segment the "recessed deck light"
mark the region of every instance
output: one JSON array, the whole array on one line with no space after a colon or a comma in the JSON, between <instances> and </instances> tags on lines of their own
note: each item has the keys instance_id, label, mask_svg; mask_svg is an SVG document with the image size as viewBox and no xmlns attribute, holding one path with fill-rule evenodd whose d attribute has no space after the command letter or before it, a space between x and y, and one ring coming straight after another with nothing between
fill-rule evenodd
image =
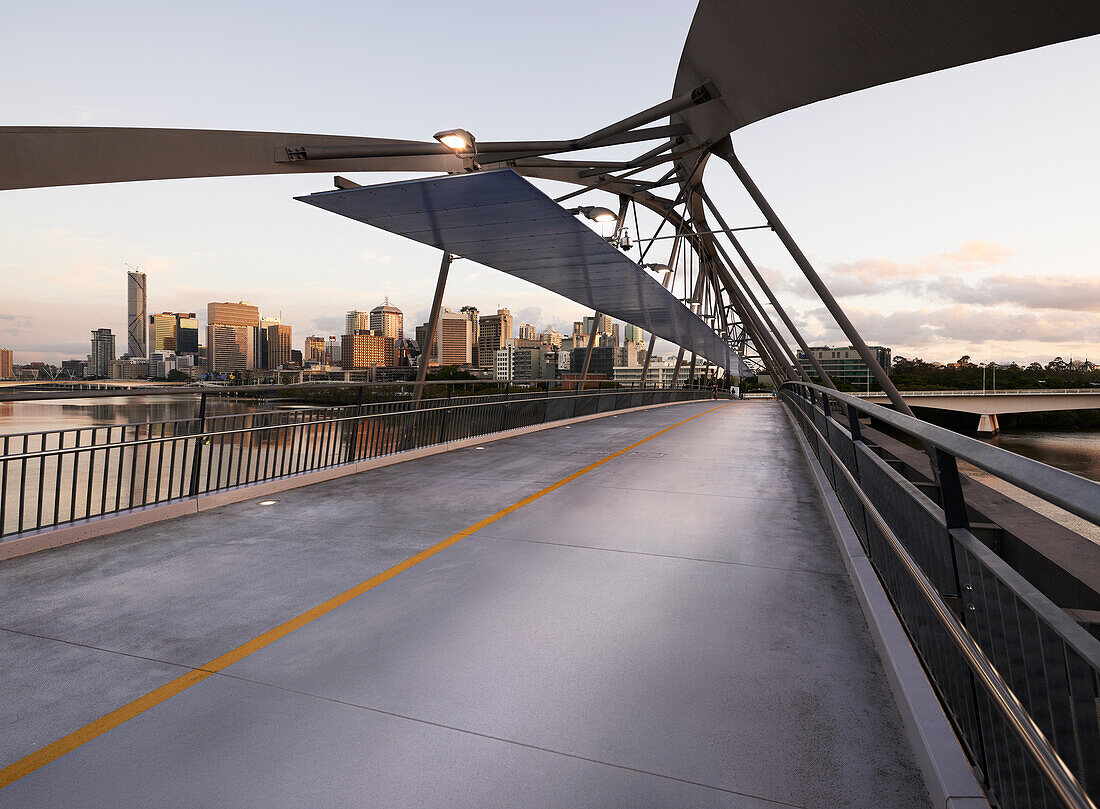
<instances>
[{"instance_id":1,"label":"recessed deck light","mask_svg":"<svg viewBox=\"0 0 1100 809\"><path fill-rule=\"evenodd\" d=\"M259 502L259 505L264 506L268 506L276 504L280 501L276 500L265 500Z\"/></svg>"}]
</instances>

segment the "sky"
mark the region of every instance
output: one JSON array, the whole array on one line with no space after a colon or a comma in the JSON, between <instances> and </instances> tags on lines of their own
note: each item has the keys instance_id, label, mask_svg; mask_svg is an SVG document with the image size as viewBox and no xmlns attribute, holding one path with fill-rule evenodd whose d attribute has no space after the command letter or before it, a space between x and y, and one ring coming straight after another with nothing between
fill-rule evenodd
<instances>
[{"instance_id":1,"label":"sky","mask_svg":"<svg viewBox=\"0 0 1100 809\"><path fill-rule=\"evenodd\" d=\"M977 362L1100 357L1100 266L1097 259L1100 120L1100 38L1094 37L886 85L781 114L733 133L738 155L868 342L892 347L896 355L948 362L968 353ZM93 4L44 0L8 7L0 34L0 125L144 126L285 131L428 139L438 130L460 126L484 140L574 138L668 98L695 3L682 0L545 4L428 2L295 4L287 3ZM307 175L179 180L0 192L0 347L14 348L16 363L84 357L92 329L110 327L124 346L127 263L148 273L149 311L204 311L211 300L248 300L292 326L298 349L308 334L339 334L345 310L373 308L386 296L405 312L407 330L426 319L439 262L438 251L298 203L292 197L330 188L330 176ZM491 269L461 261L450 271L445 306L509 307L518 321L565 330L586 312L575 303ZM772 232L745 233L743 242L811 344L847 344ZM712 159L705 177L709 192L734 228L764 221L726 167ZM348 175L360 183L391 182L403 174ZM580 201L612 206L612 198L596 192ZM554 183L539 183L552 196L569 190ZM624 157L646 150L637 146L607 153ZM643 234L657 222L643 215Z\"/></svg>"}]
</instances>

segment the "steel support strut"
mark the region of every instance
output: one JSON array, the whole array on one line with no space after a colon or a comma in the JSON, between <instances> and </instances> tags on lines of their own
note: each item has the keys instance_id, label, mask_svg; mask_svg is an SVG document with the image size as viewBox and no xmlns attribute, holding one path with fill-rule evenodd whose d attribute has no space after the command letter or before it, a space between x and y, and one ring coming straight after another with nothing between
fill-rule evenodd
<instances>
[{"instance_id":1,"label":"steel support strut","mask_svg":"<svg viewBox=\"0 0 1100 809\"><path fill-rule=\"evenodd\" d=\"M728 138L715 146L714 153L728 162L745 189L753 199L785 247L853 346L893 405L900 412L913 417L912 412L883 368L777 215L734 153L731 143Z\"/></svg>"},{"instance_id":2,"label":"steel support strut","mask_svg":"<svg viewBox=\"0 0 1100 809\"><path fill-rule=\"evenodd\" d=\"M423 387L426 377L431 346L434 340L440 314L445 287L450 265L452 260L452 255L445 251L442 258L438 276L431 310L425 334L425 344L421 348L414 398L414 403L418 403L421 399Z\"/></svg>"},{"instance_id":3,"label":"steel support strut","mask_svg":"<svg viewBox=\"0 0 1100 809\"><path fill-rule=\"evenodd\" d=\"M714 216L721 229L725 232L736 251L788 330L812 365L824 385L835 389L835 385L816 356L811 352L809 346L776 297L720 213L700 183L698 190L699 195ZM715 243L722 252L731 268L735 266L716 238ZM800 370L801 366L796 357L792 358ZM742 284L748 291L748 285L742 279Z\"/></svg>"}]
</instances>

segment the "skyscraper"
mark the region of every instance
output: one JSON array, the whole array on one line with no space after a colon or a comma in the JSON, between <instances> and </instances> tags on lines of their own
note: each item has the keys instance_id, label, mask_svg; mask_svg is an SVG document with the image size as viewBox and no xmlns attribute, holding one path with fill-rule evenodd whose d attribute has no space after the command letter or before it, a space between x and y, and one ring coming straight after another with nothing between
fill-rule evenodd
<instances>
[{"instance_id":1,"label":"skyscraper","mask_svg":"<svg viewBox=\"0 0 1100 809\"><path fill-rule=\"evenodd\" d=\"M246 302L210 302L208 306L208 325L207 364L211 373L223 373L256 369L256 361L259 326L259 308Z\"/></svg>"},{"instance_id":2,"label":"skyscraper","mask_svg":"<svg viewBox=\"0 0 1100 809\"><path fill-rule=\"evenodd\" d=\"M93 378L108 377L110 372L110 365L115 359L115 337L110 329L102 328L91 332L91 351L88 358L88 375Z\"/></svg>"},{"instance_id":3,"label":"skyscraper","mask_svg":"<svg viewBox=\"0 0 1100 809\"><path fill-rule=\"evenodd\" d=\"M128 272L127 295L127 306L128 322L127 326L128 340L128 353L135 358L148 358L148 345L146 331L147 303L146 274L136 270Z\"/></svg>"},{"instance_id":4,"label":"skyscraper","mask_svg":"<svg viewBox=\"0 0 1100 809\"><path fill-rule=\"evenodd\" d=\"M533 340L537 339L537 332L536 327L532 324L526 323L522 323L519 330L519 338L527 340Z\"/></svg>"},{"instance_id":5,"label":"skyscraper","mask_svg":"<svg viewBox=\"0 0 1100 809\"><path fill-rule=\"evenodd\" d=\"M13 366L13 353L11 349L0 349L0 379L9 379L14 377Z\"/></svg>"},{"instance_id":6,"label":"skyscraper","mask_svg":"<svg viewBox=\"0 0 1100 809\"><path fill-rule=\"evenodd\" d=\"M342 367L347 370L361 370L382 365L389 365L393 363L394 346L395 340L391 337L385 337L379 332L367 330L359 330L353 335L342 335Z\"/></svg>"},{"instance_id":7,"label":"skyscraper","mask_svg":"<svg viewBox=\"0 0 1100 809\"><path fill-rule=\"evenodd\" d=\"M383 303L371 310L369 320L369 329L380 334L384 337L396 340L403 338L403 314L400 309L390 304L388 295Z\"/></svg>"},{"instance_id":8,"label":"skyscraper","mask_svg":"<svg viewBox=\"0 0 1100 809\"><path fill-rule=\"evenodd\" d=\"M149 317L149 338L148 347L152 352L165 351L176 351L176 326L177 316L172 312L155 313Z\"/></svg>"},{"instance_id":9,"label":"skyscraper","mask_svg":"<svg viewBox=\"0 0 1100 809\"><path fill-rule=\"evenodd\" d=\"M358 331L369 331L371 327L370 324L370 313L365 311L356 310L352 310L347 312L345 319L345 329L344 334L353 335Z\"/></svg>"},{"instance_id":10,"label":"skyscraper","mask_svg":"<svg viewBox=\"0 0 1100 809\"><path fill-rule=\"evenodd\" d=\"M196 313L176 313L176 354L197 354L199 350L198 331L199 327Z\"/></svg>"},{"instance_id":11,"label":"skyscraper","mask_svg":"<svg viewBox=\"0 0 1100 809\"><path fill-rule=\"evenodd\" d=\"M431 346L425 346L427 328L427 324L417 327L416 332L417 341L422 352L428 351L428 364L445 365L470 365L472 361L472 329L468 316L462 313L454 313L445 307L440 316Z\"/></svg>"},{"instance_id":12,"label":"skyscraper","mask_svg":"<svg viewBox=\"0 0 1100 809\"><path fill-rule=\"evenodd\" d=\"M471 363L476 367L480 367L479 358L479 349L478 345L479 337L479 310L474 306L469 305L461 307L460 312L466 315L471 322L472 352Z\"/></svg>"},{"instance_id":13,"label":"skyscraper","mask_svg":"<svg viewBox=\"0 0 1100 809\"><path fill-rule=\"evenodd\" d=\"M495 352L505 347L507 340L512 338L513 318L508 309L498 309L496 314L479 317L478 338L478 349L479 367L495 369Z\"/></svg>"},{"instance_id":14,"label":"skyscraper","mask_svg":"<svg viewBox=\"0 0 1100 809\"><path fill-rule=\"evenodd\" d=\"M267 325L266 331L267 335L267 360L266 367L270 369L277 369L292 362L292 347L291 326L282 324Z\"/></svg>"},{"instance_id":15,"label":"skyscraper","mask_svg":"<svg viewBox=\"0 0 1100 809\"><path fill-rule=\"evenodd\" d=\"M326 351L325 338L318 336L309 336L305 339L303 357L303 362L315 362L326 363Z\"/></svg>"},{"instance_id":16,"label":"skyscraper","mask_svg":"<svg viewBox=\"0 0 1100 809\"><path fill-rule=\"evenodd\" d=\"M624 342L644 343L644 334L642 328L631 324L625 324L624 331Z\"/></svg>"}]
</instances>

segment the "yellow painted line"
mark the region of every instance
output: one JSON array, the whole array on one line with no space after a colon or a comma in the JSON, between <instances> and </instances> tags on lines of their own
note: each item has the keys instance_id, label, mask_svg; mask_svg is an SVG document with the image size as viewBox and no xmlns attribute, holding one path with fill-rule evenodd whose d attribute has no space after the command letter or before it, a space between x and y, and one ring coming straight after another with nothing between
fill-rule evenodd
<instances>
[{"instance_id":1,"label":"yellow painted line","mask_svg":"<svg viewBox=\"0 0 1100 809\"><path fill-rule=\"evenodd\" d=\"M0 790L142 713L160 704L296 630L321 617L508 515L645 443L693 419L726 406L722 404L659 431L576 472L468 527L379 574L275 627L230 651L111 712L0 770Z\"/></svg>"}]
</instances>

